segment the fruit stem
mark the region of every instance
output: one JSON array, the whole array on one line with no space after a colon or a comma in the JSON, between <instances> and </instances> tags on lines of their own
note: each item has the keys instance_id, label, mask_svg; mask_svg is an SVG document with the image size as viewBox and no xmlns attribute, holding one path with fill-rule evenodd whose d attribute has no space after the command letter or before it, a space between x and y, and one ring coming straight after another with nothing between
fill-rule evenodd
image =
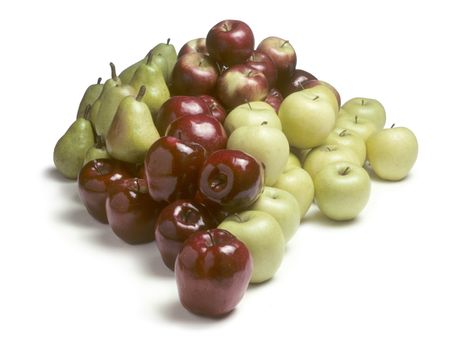
<instances>
[{"instance_id":1,"label":"fruit stem","mask_svg":"<svg viewBox=\"0 0 449 350\"><path fill-rule=\"evenodd\" d=\"M347 133L348 131L349 130L346 129L342 130L339 134L339 136L344 137L342 136L346 136L349 134Z\"/></svg>"},{"instance_id":2,"label":"fruit stem","mask_svg":"<svg viewBox=\"0 0 449 350\"><path fill-rule=\"evenodd\" d=\"M282 48L284 45L289 43L289 40L285 40L281 45Z\"/></svg>"},{"instance_id":3,"label":"fruit stem","mask_svg":"<svg viewBox=\"0 0 449 350\"><path fill-rule=\"evenodd\" d=\"M264 121L259 125L263 126L268 124L268 122L266 121Z\"/></svg>"},{"instance_id":4,"label":"fruit stem","mask_svg":"<svg viewBox=\"0 0 449 350\"><path fill-rule=\"evenodd\" d=\"M139 101L139 103L145 94L146 92L146 88L143 84L140 88L138 93L136 97L136 101Z\"/></svg>"},{"instance_id":5,"label":"fruit stem","mask_svg":"<svg viewBox=\"0 0 449 350\"><path fill-rule=\"evenodd\" d=\"M98 148L105 148L105 141L104 136L100 135L96 135L96 143L95 147Z\"/></svg>"},{"instance_id":6,"label":"fruit stem","mask_svg":"<svg viewBox=\"0 0 449 350\"><path fill-rule=\"evenodd\" d=\"M225 22L223 25L223 26L226 32L227 30L227 32L230 31L230 28L229 28L227 23Z\"/></svg>"},{"instance_id":7,"label":"fruit stem","mask_svg":"<svg viewBox=\"0 0 449 350\"><path fill-rule=\"evenodd\" d=\"M211 232L207 231L206 232L210 239L212 247L213 245L214 247L217 243L217 241L216 243L213 237L210 233Z\"/></svg>"},{"instance_id":8,"label":"fruit stem","mask_svg":"<svg viewBox=\"0 0 449 350\"><path fill-rule=\"evenodd\" d=\"M167 38L166 45L169 45L170 43L171 38Z\"/></svg>"},{"instance_id":9,"label":"fruit stem","mask_svg":"<svg viewBox=\"0 0 449 350\"><path fill-rule=\"evenodd\" d=\"M243 220L239 214L238 213L234 213L233 216L235 216L237 218L238 222L242 223L243 221Z\"/></svg>"},{"instance_id":10,"label":"fruit stem","mask_svg":"<svg viewBox=\"0 0 449 350\"><path fill-rule=\"evenodd\" d=\"M395 123L393 123L390 128L394 128L395 127Z\"/></svg>"},{"instance_id":11,"label":"fruit stem","mask_svg":"<svg viewBox=\"0 0 449 350\"><path fill-rule=\"evenodd\" d=\"M350 167L348 166L342 171L344 172L340 172L340 175L344 176L348 174L350 170Z\"/></svg>"},{"instance_id":12,"label":"fruit stem","mask_svg":"<svg viewBox=\"0 0 449 350\"><path fill-rule=\"evenodd\" d=\"M111 62L110 61L111 75L112 79L115 81L119 80L118 79L116 72L116 68L114 64Z\"/></svg>"},{"instance_id":13,"label":"fruit stem","mask_svg":"<svg viewBox=\"0 0 449 350\"><path fill-rule=\"evenodd\" d=\"M312 100L315 101L319 99L319 95L316 95L314 99Z\"/></svg>"},{"instance_id":14,"label":"fruit stem","mask_svg":"<svg viewBox=\"0 0 449 350\"><path fill-rule=\"evenodd\" d=\"M363 98L361 101L361 105L364 106L365 105L365 101Z\"/></svg>"},{"instance_id":15,"label":"fruit stem","mask_svg":"<svg viewBox=\"0 0 449 350\"><path fill-rule=\"evenodd\" d=\"M250 110L252 110L252 107L249 101L246 99L246 101L248 105Z\"/></svg>"},{"instance_id":16,"label":"fruit stem","mask_svg":"<svg viewBox=\"0 0 449 350\"><path fill-rule=\"evenodd\" d=\"M358 124L358 117L359 116L355 115L355 124Z\"/></svg>"},{"instance_id":17,"label":"fruit stem","mask_svg":"<svg viewBox=\"0 0 449 350\"><path fill-rule=\"evenodd\" d=\"M136 192L140 192L140 185L138 179L139 178L134 178L134 182L137 190Z\"/></svg>"},{"instance_id":18,"label":"fruit stem","mask_svg":"<svg viewBox=\"0 0 449 350\"><path fill-rule=\"evenodd\" d=\"M98 161L96 160L94 160L93 165L94 169L102 176L106 175L102 172L102 170L98 165Z\"/></svg>"},{"instance_id":19,"label":"fruit stem","mask_svg":"<svg viewBox=\"0 0 449 350\"><path fill-rule=\"evenodd\" d=\"M97 80L97 84L100 84L102 80L102 77L99 77Z\"/></svg>"}]
</instances>

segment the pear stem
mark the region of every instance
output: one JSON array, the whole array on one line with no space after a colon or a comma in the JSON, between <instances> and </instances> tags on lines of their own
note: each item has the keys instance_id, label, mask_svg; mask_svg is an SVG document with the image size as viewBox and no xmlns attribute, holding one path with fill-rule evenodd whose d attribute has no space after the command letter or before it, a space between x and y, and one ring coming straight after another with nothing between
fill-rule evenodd
<instances>
[{"instance_id":1,"label":"pear stem","mask_svg":"<svg viewBox=\"0 0 449 350\"><path fill-rule=\"evenodd\" d=\"M172 39L168 38L166 42L166 45L169 45L170 44L170 40Z\"/></svg>"},{"instance_id":2,"label":"pear stem","mask_svg":"<svg viewBox=\"0 0 449 350\"><path fill-rule=\"evenodd\" d=\"M100 84L102 80L102 77L99 77L97 80L97 84Z\"/></svg>"},{"instance_id":3,"label":"pear stem","mask_svg":"<svg viewBox=\"0 0 449 350\"><path fill-rule=\"evenodd\" d=\"M111 62L110 61L111 75L112 79L115 81L119 80L118 79L116 72L116 68L114 64Z\"/></svg>"},{"instance_id":4,"label":"pear stem","mask_svg":"<svg viewBox=\"0 0 449 350\"><path fill-rule=\"evenodd\" d=\"M138 93L136 97L136 101L141 101L146 92L146 88L143 84L140 88Z\"/></svg>"}]
</instances>

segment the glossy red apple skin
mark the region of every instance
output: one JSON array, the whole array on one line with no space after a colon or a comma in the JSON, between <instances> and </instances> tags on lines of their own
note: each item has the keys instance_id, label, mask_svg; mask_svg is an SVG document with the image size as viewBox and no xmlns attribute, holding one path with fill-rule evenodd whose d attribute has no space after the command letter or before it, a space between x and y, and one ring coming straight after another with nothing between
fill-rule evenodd
<instances>
[{"instance_id":1,"label":"glossy red apple skin","mask_svg":"<svg viewBox=\"0 0 449 350\"><path fill-rule=\"evenodd\" d=\"M210 113L210 109L207 103L202 98L195 96L172 96L162 105L155 119L155 123L160 135L164 135L169 125L175 120L182 117L189 116L206 114Z\"/></svg>"},{"instance_id":2,"label":"glossy red apple skin","mask_svg":"<svg viewBox=\"0 0 449 350\"><path fill-rule=\"evenodd\" d=\"M304 85L307 81L312 80L318 79L312 74L306 71L299 69L295 69L295 70L290 78L279 82L278 86L280 90L284 97L286 97L292 93L298 91L304 90Z\"/></svg>"},{"instance_id":3,"label":"glossy red apple skin","mask_svg":"<svg viewBox=\"0 0 449 350\"><path fill-rule=\"evenodd\" d=\"M206 47L211 57L221 64L228 67L245 62L245 61L251 54L254 49L255 42L253 33L250 27L244 22L237 20L224 20L213 26L209 31L206 38Z\"/></svg>"},{"instance_id":4,"label":"glossy red apple skin","mask_svg":"<svg viewBox=\"0 0 449 350\"><path fill-rule=\"evenodd\" d=\"M116 181L110 185L106 202L106 210L108 221L113 232L124 241L130 244L141 244L148 243L154 240L155 236L155 224L162 207L161 203L156 202L149 196L147 185L145 179L133 178L127 178Z\"/></svg>"},{"instance_id":5,"label":"glossy red apple skin","mask_svg":"<svg viewBox=\"0 0 449 350\"><path fill-rule=\"evenodd\" d=\"M149 149L145 159L145 175L150 195L155 201L170 202L179 199L189 199L194 197L197 189L199 172L203 164L206 157L206 150L200 144L183 141L171 136L164 136L157 140Z\"/></svg>"},{"instance_id":6,"label":"glossy red apple skin","mask_svg":"<svg viewBox=\"0 0 449 350\"><path fill-rule=\"evenodd\" d=\"M309 80L303 83L304 90L305 89L312 88L316 86L322 85L327 87L333 92L336 97L338 104L338 106L341 106L341 98L339 93L335 87L328 83L320 80Z\"/></svg>"},{"instance_id":7,"label":"glossy red apple skin","mask_svg":"<svg viewBox=\"0 0 449 350\"><path fill-rule=\"evenodd\" d=\"M178 53L178 58L184 55L185 54L195 52L205 54L209 54L207 50L206 43L206 38L198 38L187 41L183 46L182 46Z\"/></svg>"},{"instance_id":8,"label":"glossy red apple skin","mask_svg":"<svg viewBox=\"0 0 449 350\"><path fill-rule=\"evenodd\" d=\"M177 119L170 124L166 131L166 135L175 137L183 141L194 142L199 144L205 148L208 153L210 153L217 150L226 148L227 138L226 132L222 124L217 120L208 115L194 115L196 116L185 117Z\"/></svg>"},{"instance_id":9,"label":"glossy red apple skin","mask_svg":"<svg viewBox=\"0 0 449 350\"><path fill-rule=\"evenodd\" d=\"M248 66L263 73L267 79L269 88L273 88L277 81L277 69L275 65L269 56L264 53L260 51L254 50L251 54L247 61Z\"/></svg>"},{"instance_id":10,"label":"glossy red apple skin","mask_svg":"<svg viewBox=\"0 0 449 350\"><path fill-rule=\"evenodd\" d=\"M221 317L232 311L242 299L248 287L252 272L252 259L248 249L243 243L226 230L218 229L212 229L205 231L200 231L190 236L185 242L176 260L175 269L175 274L179 297L183 306L192 313L208 317Z\"/></svg>"},{"instance_id":11,"label":"glossy red apple skin","mask_svg":"<svg viewBox=\"0 0 449 350\"><path fill-rule=\"evenodd\" d=\"M201 230L206 230L213 227L209 215L203 207L192 200L186 200L182 199L171 203L161 210L156 223L155 233L156 243L162 259L164 263L169 269L174 270L175 260L186 239L193 234Z\"/></svg>"},{"instance_id":12,"label":"glossy red apple skin","mask_svg":"<svg viewBox=\"0 0 449 350\"><path fill-rule=\"evenodd\" d=\"M199 95L201 96L197 96L202 100L208 105L211 116L216 119L221 123L223 124L227 114L225 109L218 101L218 100L213 97L209 95Z\"/></svg>"},{"instance_id":13,"label":"glossy red apple skin","mask_svg":"<svg viewBox=\"0 0 449 350\"><path fill-rule=\"evenodd\" d=\"M224 72L219 78L217 82L217 94L219 99L227 109L231 109L246 102L257 101L261 101L265 99L269 90L268 82L264 74L259 71L252 68L247 64L239 64L231 67Z\"/></svg>"},{"instance_id":14,"label":"glossy red apple skin","mask_svg":"<svg viewBox=\"0 0 449 350\"><path fill-rule=\"evenodd\" d=\"M108 223L105 206L108 190L108 189L113 182L126 178L132 177L133 175L130 171L129 164L113 159L97 159L86 163L80 171L78 178L78 189L80 198L90 215L102 223Z\"/></svg>"},{"instance_id":15,"label":"glossy red apple skin","mask_svg":"<svg viewBox=\"0 0 449 350\"><path fill-rule=\"evenodd\" d=\"M215 61L208 56L208 55L196 52L193 52L182 55L177 61L172 72L172 83L171 87L175 95L186 95L195 96L204 94L209 95L214 93L216 84L218 78L219 72L218 66Z\"/></svg>"},{"instance_id":16,"label":"glossy red apple skin","mask_svg":"<svg viewBox=\"0 0 449 350\"><path fill-rule=\"evenodd\" d=\"M261 41L257 48L257 50L264 53L270 57L277 68L278 79L280 81L289 79L293 73L296 67L297 62L297 58L296 53L293 47L289 42L289 41L275 36L271 36L266 38Z\"/></svg>"},{"instance_id":17,"label":"glossy red apple skin","mask_svg":"<svg viewBox=\"0 0 449 350\"><path fill-rule=\"evenodd\" d=\"M272 88L269 92L266 98L265 97L265 102L266 102L272 106L275 109L276 113L278 112L281 104L284 98L283 97L279 90Z\"/></svg>"},{"instance_id":18,"label":"glossy red apple skin","mask_svg":"<svg viewBox=\"0 0 449 350\"><path fill-rule=\"evenodd\" d=\"M246 208L256 201L262 191L264 183L264 177L263 168L260 162L248 154L241 151L225 149L216 151L209 155L204 164L201 170L199 178L199 191L207 200L229 210L237 210Z\"/></svg>"},{"instance_id":19,"label":"glossy red apple skin","mask_svg":"<svg viewBox=\"0 0 449 350\"><path fill-rule=\"evenodd\" d=\"M216 227L227 217L237 212L232 208L226 208L219 204L211 201L204 196L200 191L197 191L194 200L199 205L207 212L213 227Z\"/></svg>"}]
</instances>

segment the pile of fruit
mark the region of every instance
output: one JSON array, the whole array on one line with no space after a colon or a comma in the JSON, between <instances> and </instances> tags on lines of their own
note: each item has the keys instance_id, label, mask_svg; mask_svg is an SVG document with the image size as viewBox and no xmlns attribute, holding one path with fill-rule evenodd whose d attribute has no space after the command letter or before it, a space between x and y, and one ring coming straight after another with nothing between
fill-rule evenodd
<instances>
[{"instance_id":1,"label":"pile of fruit","mask_svg":"<svg viewBox=\"0 0 449 350\"><path fill-rule=\"evenodd\" d=\"M255 50L254 34L246 23L235 20L225 20L212 27L206 37L189 41L177 52L169 42L156 45L146 56L117 75L111 62L111 78L88 87L79 106L77 118L54 148L54 164L64 176L78 181L79 195L87 210L98 221L109 224L115 234L129 244L141 244L155 240L164 264L175 272L180 300L184 307L194 313L207 316L222 316L232 311L242 298L249 284L263 282L272 278L281 264L286 243L291 239L314 200L321 212L331 220L350 220L356 217L366 205L370 194L370 176L364 167L370 167L377 177L387 180L402 180L409 172L417 158L418 148L416 137L409 129L401 127L384 128L386 120L385 109L376 99L354 98L341 105L340 96L333 86L296 67L296 52L289 41L276 37L269 37L261 41Z\"/></svg>"}]
</instances>

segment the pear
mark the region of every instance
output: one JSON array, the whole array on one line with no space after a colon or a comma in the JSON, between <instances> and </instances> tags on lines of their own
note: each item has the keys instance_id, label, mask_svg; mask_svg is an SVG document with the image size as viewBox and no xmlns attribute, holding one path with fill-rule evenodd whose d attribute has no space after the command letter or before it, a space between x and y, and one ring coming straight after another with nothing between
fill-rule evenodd
<instances>
[{"instance_id":1,"label":"pear","mask_svg":"<svg viewBox=\"0 0 449 350\"><path fill-rule=\"evenodd\" d=\"M163 75L164 79L167 84L169 84L171 80L171 71L169 71L169 69L167 61L162 55L163 54L157 53L159 54L151 54L149 58L146 60L158 67L161 71Z\"/></svg>"},{"instance_id":2,"label":"pear","mask_svg":"<svg viewBox=\"0 0 449 350\"><path fill-rule=\"evenodd\" d=\"M95 144L90 147L86 152L84 159L84 163L82 164L85 164L92 160L97 159L106 159L111 158L106 149L104 138L100 136L98 136Z\"/></svg>"},{"instance_id":3,"label":"pear","mask_svg":"<svg viewBox=\"0 0 449 350\"><path fill-rule=\"evenodd\" d=\"M120 103L109 130L106 137L106 147L108 152L113 158L124 161L134 163L142 163L148 150L151 146L160 136L154 124L150 110L143 100L146 93L146 87L142 84L136 97L132 96L125 97Z\"/></svg>"},{"instance_id":4,"label":"pear","mask_svg":"<svg viewBox=\"0 0 449 350\"><path fill-rule=\"evenodd\" d=\"M119 78L123 84L129 84L132 78L136 71L141 65L146 63L148 56L147 54L144 58L135 63L128 67L119 74Z\"/></svg>"},{"instance_id":5,"label":"pear","mask_svg":"<svg viewBox=\"0 0 449 350\"><path fill-rule=\"evenodd\" d=\"M53 157L54 163L57 169L61 174L70 179L76 179L80 170L81 170L86 152L94 143L94 133L91 123L88 119L91 107L89 104L85 110L84 116L75 120L63 136L59 139L54 148Z\"/></svg>"},{"instance_id":6,"label":"pear","mask_svg":"<svg viewBox=\"0 0 449 350\"><path fill-rule=\"evenodd\" d=\"M161 71L152 60L153 55L149 55L147 61L137 69L130 83L129 84L137 90L143 85L146 87L146 92L142 100L148 107L152 115L156 116L162 104L170 98L170 93Z\"/></svg>"},{"instance_id":7,"label":"pear","mask_svg":"<svg viewBox=\"0 0 449 350\"><path fill-rule=\"evenodd\" d=\"M177 53L175 47L171 44L170 43L170 38L168 38L166 43L160 43L155 46L151 51L151 55L156 55L161 54L163 58L164 57L167 62L168 66L168 70L171 77L171 72L172 72L177 60Z\"/></svg>"},{"instance_id":8,"label":"pear","mask_svg":"<svg viewBox=\"0 0 449 350\"><path fill-rule=\"evenodd\" d=\"M87 105L93 105L100 95L103 89L103 84L101 84L101 83L102 77L98 78L97 83L95 84L90 85L86 90L80 102L77 114L77 119L83 116Z\"/></svg>"}]
</instances>

